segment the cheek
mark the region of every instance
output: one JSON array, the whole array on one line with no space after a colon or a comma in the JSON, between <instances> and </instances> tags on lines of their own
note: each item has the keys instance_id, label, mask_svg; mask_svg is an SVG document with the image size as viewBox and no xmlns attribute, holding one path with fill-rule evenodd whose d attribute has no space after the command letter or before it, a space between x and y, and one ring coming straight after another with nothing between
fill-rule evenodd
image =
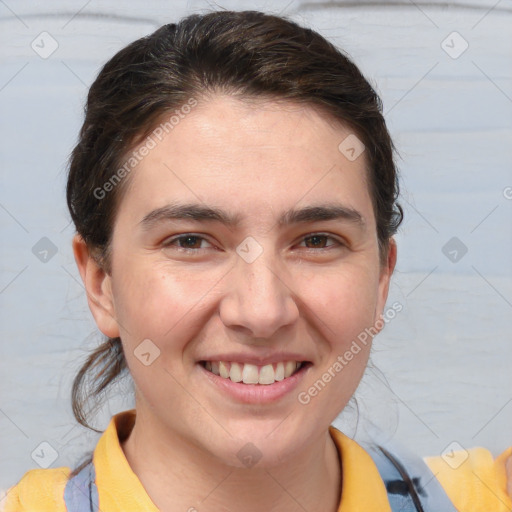
<instances>
[{"instance_id":1,"label":"cheek","mask_svg":"<svg viewBox=\"0 0 512 512\"><path fill-rule=\"evenodd\" d=\"M182 366L182 354L189 341L195 337L206 321L200 314L201 309L200 302L208 289L208 282L195 276L182 272L172 272L157 265L149 266L134 262L124 268L123 275L129 277L115 282L113 290L116 299L115 304L127 364L136 386L146 402L157 408L163 401L171 408L184 406L181 400L187 399L180 391L182 387L176 384L176 379L180 382L184 382L186 375Z\"/></svg>"},{"instance_id":2,"label":"cheek","mask_svg":"<svg viewBox=\"0 0 512 512\"><path fill-rule=\"evenodd\" d=\"M160 347L168 351L175 351L183 346L194 333L195 329L201 329L201 323L205 321L201 314L210 296L215 296L214 287L219 278L216 272L191 272L169 269L167 264L159 262L149 263L124 260L127 265L119 265L120 275L129 276L118 281L114 280L113 292L115 299L115 308L124 344L133 347L145 339L151 339Z\"/></svg>"},{"instance_id":3,"label":"cheek","mask_svg":"<svg viewBox=\"0 0 512 512\"><path fill-rule=\"evenodd\" d=\"M349 264L326 273L312 273L301 278L301 294L304 298L305 303L320 321L318 325L324 327L325 338L330 340L332 347L342 348L347 342L355 337L363 330L373 324L378 298L378 274L372 271L371 267L357 264Z\"/></svg>"},{"instance_id":4,"label":"cheek","mask_svg":"<svg viewBox=\"0 0 512 512\"><path fill-rule=\"evenodd\" d=\"M344 408L354 393L365 371L370 353L375 309L377 304L378 277L370 271L357 271L347 268L338 270L330 276L326 275L312 280L315 285L307 288L316 290L308 296L308 303L311 307L310 318L316 318L316 325L319 330L320 360L318 365L298 392L297 398L300 404L317 411L316 415L333 421Z\"/></svg>"}]
</instances>

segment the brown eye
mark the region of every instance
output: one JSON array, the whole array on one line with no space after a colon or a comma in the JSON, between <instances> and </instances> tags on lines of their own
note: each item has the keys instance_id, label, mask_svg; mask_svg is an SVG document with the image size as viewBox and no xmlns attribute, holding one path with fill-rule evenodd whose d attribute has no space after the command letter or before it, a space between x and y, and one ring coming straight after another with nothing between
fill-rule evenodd
<instances>
[{"instance_id":1,"label":"brown eye","mask_svg":"<svg viewBox=\"0 0 512 512\"><path fill-rule=\"evenodd\" d=\"M203 241L208 243L205 238L197 235L191 234L185 234L170 239L163 243L163 246L167 248L171 247L175 247L178 249L195 251L205 248L200 246Z\"/></svg>"},{"instance_id":2,"label":"brown eye","mask_svg":"<svg viewBox=\"0 0 512 512\"><path fill-rule=\"evenodd\" d=\"M325 249L334 246L339 246L343 244L334 238L328 235L320 234L315 234L306 237L302 240L305 242L308 249ZM335 244L325 245L329 240L333 241Z\"/></svg>"},{"instance_id":3,"label":"brown eye","mask_svg":"<svg viewBox=\"0 0 512 512\"><path fill-rule=\"evenodd\" d=\"M181 237L177 239L179 243L179 246L185 248L200 248L202 238L195 236L187 236L185 237ZM199 242L199 247L198 245Z\"/></svg>"}]
</instances>

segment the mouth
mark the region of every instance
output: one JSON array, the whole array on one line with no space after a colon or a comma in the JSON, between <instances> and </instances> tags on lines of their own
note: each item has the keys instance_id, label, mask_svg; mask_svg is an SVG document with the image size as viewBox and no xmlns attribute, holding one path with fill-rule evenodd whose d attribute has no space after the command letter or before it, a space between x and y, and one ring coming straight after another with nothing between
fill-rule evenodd
<instances>
[{"instance_id":1,"label":"mouth","mask_svg":"<svg viewBox=\"0 0 512 512\"><path fill-rule=\"evenodd\" d=\"M310 366L312 363L308 361L284 361L260 366L252 364L229 361L200 361L199 364L207 371L223 379L236 383L250 385L255 385L268 386L288 379Z\"/></svg>"}]
</instances>

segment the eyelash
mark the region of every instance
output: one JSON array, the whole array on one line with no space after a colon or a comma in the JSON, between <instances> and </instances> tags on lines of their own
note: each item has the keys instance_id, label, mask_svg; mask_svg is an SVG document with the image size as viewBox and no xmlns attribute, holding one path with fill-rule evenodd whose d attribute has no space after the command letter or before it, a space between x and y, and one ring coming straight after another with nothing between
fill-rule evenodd
<instances>
[{"instance_id":1,"label":"eyelash","mask_svg":"<svg viewBox=\"0 0 512 512\"><path fill-rule=\"evenodd\" d=\"M319 249L327 250L336 246L343 247L346 245L336 238L330 235L322 233L313 233L305 236L301 239L301 243L302 242L311 238L322 237L335 242L333 245L325 247ZM166 248L172 247L175 242L185 239L190 238L194 238L198 240L203 240L208 241L205 237L191 233L187 233L185 234L179 235L167 240L163 243L163 247ZM182 252L186 252L197 253L205 248L199 248L195 249L183 247L175 246L173 247L178 250ZM318 248L305 248L308 250L317 252Z\"/></svg>"}]
</instances>

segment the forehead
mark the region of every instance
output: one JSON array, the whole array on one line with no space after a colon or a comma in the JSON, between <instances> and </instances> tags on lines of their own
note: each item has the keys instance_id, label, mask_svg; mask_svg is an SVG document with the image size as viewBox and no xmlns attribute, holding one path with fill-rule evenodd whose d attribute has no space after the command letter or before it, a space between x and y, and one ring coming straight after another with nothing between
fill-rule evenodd
<instances>
[{"instance_id":1,"label":"forehead","mask_svg":"<svg viewBox=\"0 0 512 512\"><path fill-rule=\"evenodd\" d=\"M167 116L157 128L159 137L153 132L140 146L151 140L152 148L136 166L130 176L130 182L120 206L129 206L133 210L137 206L160 207L177 198L222 206L230 206L230 210L255 215L284 206L288 209L299 201L330 202L341 199L351 208L371 208L367 183L366 162L364 151L358 158L350 159L343 152L343 141L355 136L350 129L337 123L313 106L288 102L256 99L242 100L227 96L216 96L205 101L200 101L193 109L175 116L174 123L161 133Z\"/></svg>"}]
</instances>

